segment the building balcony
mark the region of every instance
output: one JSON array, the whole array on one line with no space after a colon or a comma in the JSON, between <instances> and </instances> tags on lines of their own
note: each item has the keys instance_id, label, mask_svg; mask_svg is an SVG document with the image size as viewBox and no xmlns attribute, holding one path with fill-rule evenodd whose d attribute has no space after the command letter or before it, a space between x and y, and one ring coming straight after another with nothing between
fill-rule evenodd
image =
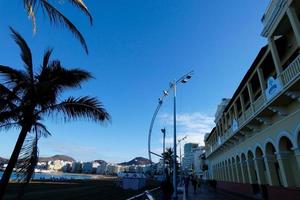
<instances>
[{"instance_id":1,"label":"building balcony","mask_svg":"<svg viewBox=\"0 0 300 200\"><path fill-rule=\"evenodd\" d=\"M265 13L262 18L262 22L264 26L263 30L261 34L262 36L267 37L268 37L269 34L274 27L274 26L284 14L284 12L286 8L289 1L290 0L272 0L269 5L266 12Z\"/></svg>"},{"instance_id":2,"label":"building balcony","mask_svg":"<svg viewBox=\"0 0 300 200\"><path fill-rule=\"evenodd\" d=\"M278 114L284 116L286 115L284 108L288 103L294 100L300 101L300 56L299 54L289 66L279 75L277 79L271 78L268 82L268 87L246 110L237 120L237 128L233 128L234 126L229 127L216 143L205 153L207 157L221 148L225 146L226 143L229 144L233 143L238 137L242 135L244 136L249 130L256 131L254 127L260 124L268 124L268 118L273 114ZM246 132L245 129L249 129Z\"/></svg>"}]
</instances>

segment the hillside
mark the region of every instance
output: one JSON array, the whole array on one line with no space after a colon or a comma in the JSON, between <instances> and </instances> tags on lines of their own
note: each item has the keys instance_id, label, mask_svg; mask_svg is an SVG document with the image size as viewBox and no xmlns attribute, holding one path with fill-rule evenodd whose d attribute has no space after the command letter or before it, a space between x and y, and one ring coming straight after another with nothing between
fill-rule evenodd
<instances>
[{"instance_id":1,"label":"hillside","mask_svg":"<svg viewBox=\"0 0 300 200\"><path fill-rule=\"evenodd\" d=\"M0 164L7 164L8 163L8 159L0 157Z\"/></svg>"},{"instance_id":2,"label":"hillside","mask_svg":"<svg viewBox=\"0 0 300 200\"><path fill-rule=\"evenodd\" d=\"M60 160L66 161L73 162L76 160L72 158L72 157L64 155L53 155L55 156L47 157L40 157L39 160L41 162L49 161Z\"/></svg>"},{"instance_id":3,"label":"hillside","mask_svg":"<svg viewBox=\"0 0 300 200\"><path fill-rule=\"evenodd\" d=\"M119 163L119 165L127 166L130 165L146 165L151 164L150 160L142 157L137 157L127 162Z\"/></svg>"}]
</instances>

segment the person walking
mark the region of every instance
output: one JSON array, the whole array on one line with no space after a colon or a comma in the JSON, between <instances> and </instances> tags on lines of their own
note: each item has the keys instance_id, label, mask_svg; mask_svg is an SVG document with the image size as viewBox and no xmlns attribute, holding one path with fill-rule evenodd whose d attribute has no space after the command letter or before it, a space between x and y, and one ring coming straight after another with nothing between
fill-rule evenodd
<instances>
[{"instance_id":1,"label":"person walking","mask_svg":"<svg viewBox=\"0 0 300 200\"><path fill-rule=\"evenodd\" d=\"M172 183L169 175L167 175L165 180L161 183L161 189L163 193L162 200L171 200L172 195L174 190L173 185Z\"/></svg>"},{"instance_id":2,"label":"person walking","mask_svg":"<svg viewBox=\"0 0 300 200\"><path fill-rule=\"evenodd\" d=\"M185 176L184 181L184 185L186 197L188 197L188 191L189 187L190 177L189 176Z\"/></svg>"},{"instance_id":3,"label":"person walking","mask_svg":"<svg viewBox=\"0 0 300 200\"><path fill-rule=\"evenodd\" d=\"M198 186L198 182L197 177L193 175L192 178L191 183L192 181L193 188L194 190L194 194L196 194L197 186Z\"/></svg>"}]
</instances>

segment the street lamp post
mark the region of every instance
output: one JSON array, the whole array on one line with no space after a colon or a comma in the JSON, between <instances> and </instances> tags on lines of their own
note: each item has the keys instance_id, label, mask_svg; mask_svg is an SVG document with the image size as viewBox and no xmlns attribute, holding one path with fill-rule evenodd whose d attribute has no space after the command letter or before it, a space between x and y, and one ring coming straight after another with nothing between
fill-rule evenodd
<instances>
[{"instance_id":1,"label":"street lamp post","mask_svg":"<svg viewBox=\"0 0 300 200\"><path fill-rule=\"evenodd\" d=\"M153 154L158 155L152 152L151 151L151 136L152 130L154 123L156 117L165 97L168 96L170 90L173 90L174 95L173 99L174 107L173 106L174 112L174 144L173 149L174 147L173 160L173 184L174 188L173 199L177 199L177 179L176 160L177 154L176 150L177 146L176 141L176 94L177 84L183 83L181 84L187 83L192 76L193 72L194 71L191 71L180 78L171 83L170 82L170 87L169 89L164 91L163 94L164 95L160 98L159 99L159 103L155 111L151 121L148 138L148 148L149 158L151 162L151 154Z\"/></svg>"},{"instance_id":2,"label":"street lamp post","mask_svg":"<svg viewBox=\"0 0 300 200\"><path fill-rule=\"evenodd\" d=\"M163 175L165 175L165 169L166 171L165 166L165 142L166 130L164 127L163 129L161 129L162 134L163 132Z\"/></svg>"},{"instance_id":3,"label":"street lamp post","mask_svg":"<svg viewBox=\"0 0 300 200\"><path fill-rule=\"evenodd\" d=\"M173 149L174 149L173 156L173 185L174 189L173 198L175 200L177 200L177 171L176 167L177 155L177 139L176 120L176 102L177 88L177 84L183 83L181 84L187 83L192 76L193 72L191 72L183 76L179 79L170 84L170 86L173 90L173 95L174 93L173 99L173 103L174 105L173 110L174 114L173 118L174 122L174 136L173 140L174 144Z\"/></svg>"}]
</instances>

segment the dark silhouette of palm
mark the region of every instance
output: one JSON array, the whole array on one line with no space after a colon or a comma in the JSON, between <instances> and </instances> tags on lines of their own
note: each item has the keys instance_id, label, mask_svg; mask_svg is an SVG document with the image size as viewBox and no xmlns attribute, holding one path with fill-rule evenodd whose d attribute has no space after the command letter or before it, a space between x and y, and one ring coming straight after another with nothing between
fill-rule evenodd
<instances>
[{"instance_id":1,"label":"dark silhouette of palm","mask_svg":"<svg viewBox=\"0 0 300 200\"><path fill-rule=\"evenodd\" d=\"M173 156L173 152L172 148L166 148L166 150L163 154L162 152L162 155L165 160L166 164L171 164L172 165Z\"/></svg>"},{"instance_id":2,"label":"dark silhouette of palm","mask_svg":"<svg viewBox=\"0 0 300 200\"><path fill-rule=\"evenodd\" d=\"M0 129L20 128L20 133L7 167L2 177L0 184L0 199L2 199L11 174L15 165L18 171L19 177L23 182L29 182L34 171L38 158L38 150L37 146L39 138L51 135L46 126L42 123L45 118L50 116L57 117L62 117L63 121L75 120L83 118L97 122L105 122L110 120L110 116L99 101L95 98L87 96L75 98L76 97L70 97L62 101L58 101L61 95L65 90L80 87L83 82L93 78L89 72L79 69L67 69L62 66L59 60L50 60L52 49L47 49L44 55L42 64L39 70L34 70L31 52L24 39L14 30L10 28L15 41L21 49L21 56L25 69L23 70L17 70L7 66L0 65L0 74L2 83L0 83Z\"/></svg>"},{"instance_id":3,"label":"dark silhouette of palm","mask_svg":"<svg viewBox=\"0 0 300 200\"><path fill-rule=\"evenodd\" d=\"M47 15L48 16L51 23L63 25L61 26L68 28L80 42L87 54L88 52L88 48L85 39L75 25L61 12L52 4L51 4L49 0L23 0L23 2L25 9L33 24L33 30L35 33L36 29L36 12L40 9L42 9L43 13ZM89 18L89 19L91 25L93 23L93 19L87 7L84 3L83 0L64 0L70 3L72 5L78 8ZM59 2L59 0L54 0L54 2Z\"/></svg>"}]
</instances>

